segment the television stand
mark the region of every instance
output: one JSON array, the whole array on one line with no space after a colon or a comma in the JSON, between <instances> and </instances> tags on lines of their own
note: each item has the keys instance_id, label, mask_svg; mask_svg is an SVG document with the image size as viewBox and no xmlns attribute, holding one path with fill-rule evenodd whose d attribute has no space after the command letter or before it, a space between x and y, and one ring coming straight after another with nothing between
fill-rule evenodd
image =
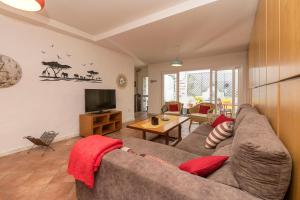
<instances>
[{"instance_id":1,"label":"television stand","mask_svg":"<svg viewBox=\"0 0 300 200\"><path fill-rule=\"evenodd\" d=\"M120 130L122 127L122 112L120 111L106 111L105 113L95 114L96 113L85 114L81 114L79 118L80 118L80 136L85 137L92 135L98 134L100 135L104 135Z\"/></svg>"},{"instance_id":2,"label":"television stand","mask_svg":"<svg viewBox=\"0 0 300 200\"><path fill-rule=\"evenodd\" d=\"M101 114L108 113L111 111L98 111L96 112L90 113L95 115L97 114Z\"/></svg>"},{"instance_id":3,"label":"television stand","mask_svg":"<svg viewBox=\"0 0 300 200\"><path fill-rule=\"evenodd\" d=\"M106 113L115 112L111 110L103 110L98 112L97 113L97 114L101 114Z\"/></svg>"}]
</instances>

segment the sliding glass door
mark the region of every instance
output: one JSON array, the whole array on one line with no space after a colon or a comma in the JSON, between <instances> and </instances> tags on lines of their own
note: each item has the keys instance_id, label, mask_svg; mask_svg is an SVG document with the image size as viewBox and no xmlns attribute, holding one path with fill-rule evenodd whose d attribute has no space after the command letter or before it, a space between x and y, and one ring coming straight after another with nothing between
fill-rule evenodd
<instances>
[{"instance_id":1,"label":"sliding glass door","mask_svg":"<svg viewBox=\"0 0 300 200\"><path fill-rule=\"evenodd\" d=\"M149 97L148 93L149 89L148 90L149 86L149 77L143 77L143 87L142 102L142 110L143 112L147 112L148 110L148 101Z\"/></svg>"},{"instance_id":2,"label":"sliding glass door","mask_svg":"<svg viewBox=\"0 0 300 200\"><path fill-rule=\"evenodd\" d=\"M232 68L231 69L219 70L212 70L208 69L204 70L180 71L169 73L163 74L163 102L175 101L179 101L184 104L185 107L189 107L196 104L203 102L209 102L215 104L216 108L215 111L218 113L223 113L227 115L234 115L237 109L239 102L239 68Z\"/></svg>"},{"instance_id":3,"label":"sliding glass door","mask_svg":"<svg viewBox=\"0 0 300 200\"><path fill-rule=\"evenodd\" d=\"M234 76L233 78L234 82L233 86L234 84L233 95L233 109L234 113L236 113L239 105L239 79L240 81L239 76L239 74L240 72L238 68L235 68L234 71Z\"/></svg>"},{"instance_id":4,"label":"sliding glass door","mask_svg":"<svg viewBox=\"0 0 300 200\"><path fill-rule=\"evenodd\" d=\"M239 71L236 67L236 69L214 71L213 75L215 76L215 80L214 89L214 95L214 99L218 100L213 102L216 104L216 112L219 113L223 113L230 116L235 114L236 111L238 106L238 93L239 75Z\"/></svg>"},{"instance_id":5,"label":"sliding glass door","mask_svg":"<svg viewBox=\"0 0 300 200\"><path fill-rule=\"evenodd\" d=\"M179 72L179 101L184 104L187 105L203 102L210 102L210 70L198 70L196 71L185 71Z\"/></svg>"}]
</instances>

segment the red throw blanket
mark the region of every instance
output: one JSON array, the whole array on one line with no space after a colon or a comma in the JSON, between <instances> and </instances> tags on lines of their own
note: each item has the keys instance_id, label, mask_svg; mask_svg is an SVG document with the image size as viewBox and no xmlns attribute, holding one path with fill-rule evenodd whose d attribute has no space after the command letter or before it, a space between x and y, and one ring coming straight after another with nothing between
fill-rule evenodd
<instances>
[{"instance_id":1,"label":"red throw blanket","mask_svg":"<svg viewBox=\"0 0 300 200\"><path fill-rule=\"evenodd\" d=\"M103 156L107 153L115 149L121 148L123 146L123 142L120 140L102 136L98 135L93 135L80 140L76 142L71 152L69 161L68 170L69 175L73 175L76 180L79 180L86 184L89 188L93 188L94 182L94 172L98 170Z\"/></svg>"}]
</instances>

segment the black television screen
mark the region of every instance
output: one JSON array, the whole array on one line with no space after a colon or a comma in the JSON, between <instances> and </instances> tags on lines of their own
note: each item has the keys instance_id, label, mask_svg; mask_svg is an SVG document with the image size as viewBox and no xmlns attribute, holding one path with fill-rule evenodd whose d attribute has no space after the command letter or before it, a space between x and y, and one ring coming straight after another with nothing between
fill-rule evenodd
<instances>
[{"instance_id":1,"label":"black television screen","mask_svg":"<svg viewBox=\"0 0 300 200\"><path fill-rule=\"evenodd\" d=\"M85 89L85 112L95 112L99 111L100 112L104 110L117 108L116 107L116 99L115 90L103 89Z\"/></svg>"}]
</instances>

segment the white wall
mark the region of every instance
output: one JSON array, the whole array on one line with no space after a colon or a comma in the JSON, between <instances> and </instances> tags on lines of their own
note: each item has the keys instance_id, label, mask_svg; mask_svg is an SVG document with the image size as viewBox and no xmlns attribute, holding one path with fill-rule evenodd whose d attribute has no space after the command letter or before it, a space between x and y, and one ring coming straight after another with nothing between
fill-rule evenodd
<instances>
[{"instance_id":1,"label":"white wall","mask_svg":"<svg viewBox=\"0 0 300 200\"><path fill-rule=\"evenodd\" d=\"M16 60L22 68L23 76L20 82L15 86L8 88L0 89L0 155L2 155L19 150L30 145L30 143L21 137L28 135L39 137L44 130L54 130L60 133L59 138L65 138L79 134L79 114L84 113L84 88L95 88L117 89L117 108L123 111L123 121L134 120L134 70L133 61L128 57L103 48L87 42L45 29L45 28L33 25L0 15L0 25L1 29L0 36L0 53L8 56ZM57 61L57 54L63 57L60 62L71 66L70 74L77 73L84 73L88 70L94 70L99 71L104 83L93 83L65 81L41 82L39 76L44 68L40 61ZM116 88L116 78L119 73L125 74L129 81L127 88L121 89ZM81 64L94 61L94 67L83 67ZM45 50L47 54L42 54L40 50ZM55 45L54 48L50 48L51 43ZM71 57L67 57L66 54L71 54Z\"/></svg>"},{"instance_id":2,"label":"white wall","mask_svg":"<svg viewBox=\"0 0 300 200\"><path fill-rule=\"evenodd\" d=\"M215 56L207 57L203 57L195 59L191 59L183 60L184 66L178 68L170 66L169 62L153 64L148 66L148 73L150 82L149 87L149 113L159 113L162 103L162 74L166 72L173 72L189 70L206 69L220 69L224 68L225 69L231 67L237 66L241 66L240 76L240 103L246 103L248 98L247 95L247 52L241 52L237 53L234 53ZM151 80L155 80L156 82L151 83Z\"/></svg>"}]
</instances>

